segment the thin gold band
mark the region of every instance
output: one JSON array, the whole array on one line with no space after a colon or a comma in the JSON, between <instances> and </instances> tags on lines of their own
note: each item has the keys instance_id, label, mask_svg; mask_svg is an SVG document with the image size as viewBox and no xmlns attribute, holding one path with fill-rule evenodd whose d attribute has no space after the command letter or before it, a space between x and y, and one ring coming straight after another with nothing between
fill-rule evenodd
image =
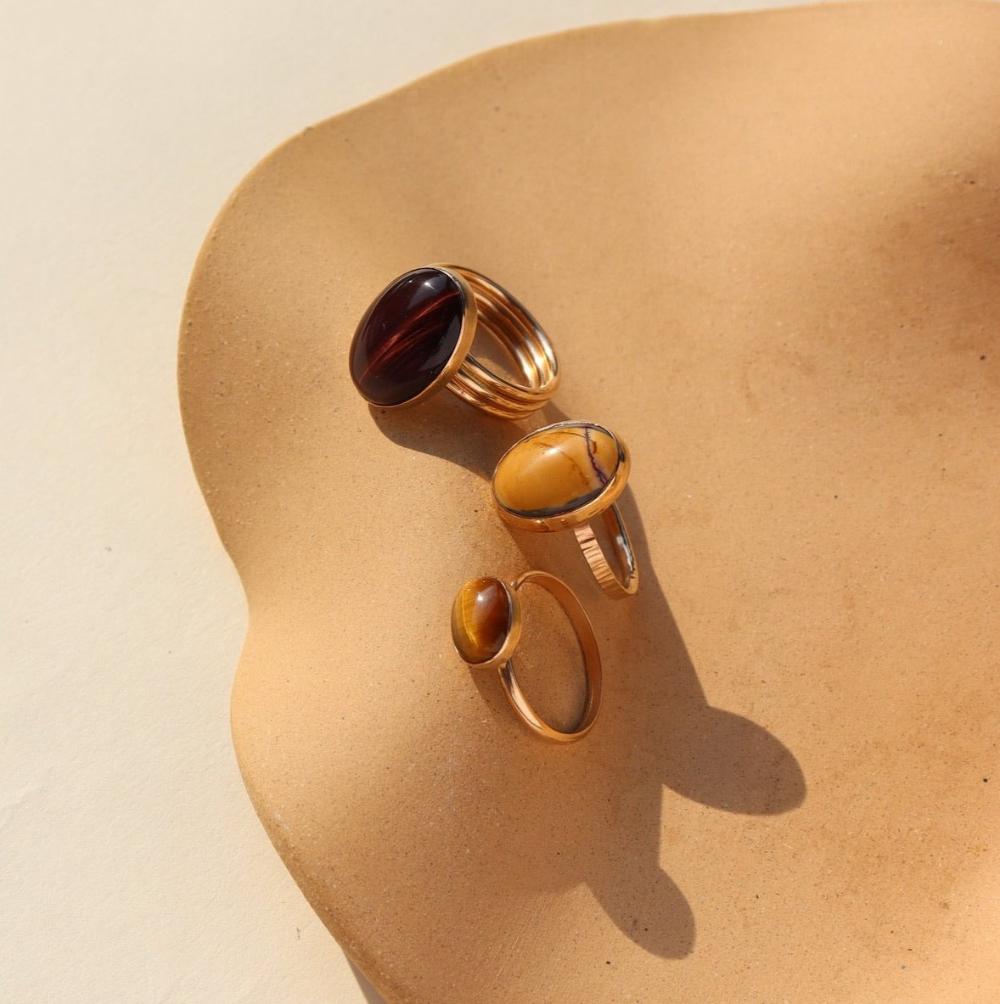
<instances>
[{"instance_id":1,"label":"thin gold band","mask_svg":"<svg viewBox=\"0 0 1000 1004\"><path fill-rule=\"evenodd\" d=\"M559 379L558 365L554 349L546 333L520 301L497 283L475 270L450 264L441 264L433 266L451 275L459 284L474 306L470 344L479 326L492 335L511 356L524 379L525 384L515 383L493 372L471 354L467 354L447 384L449 390L468 403L492 415L510 419L523 417L540 409L554 395Z\"/></svg>"},{"instance_id":2,"label":"thin gold band","mask_svg":"<svg viewBox=\"0 0 1000 1004\"><path fill-rule=\"evenodd\" d=\"M504 690L513 709L531 730L542 737L556 742L567 743L579 740L592 729L600 709L602 686L602 667L598 643L588 616L576 595L563 581L546 572L534 570L523 573L512 584L512 589L516 594L524 584L532 583L546 589L558 602L570 621L576 635L584 662L586 689L583 709L578 723L570 731L562 731L548 724L533 708L519 687L514 670L513 659L509 658L499 666L499 674Z\"/></svg>"},{"instance_id":3,"label":"thin gold band","mask_svg":"<svg viewBox=\"0 0 1000 1004\"><path fill-rule=\"evenodd\" d=\"M623 518L616 504L612 505L601 514L612 541L621 575L614 571L590 523L574 527L574 533L591 570L602 589L613 598L622 598L635 594L638 588L639 580L637 563Z\"/></svg>"}]
</instances>

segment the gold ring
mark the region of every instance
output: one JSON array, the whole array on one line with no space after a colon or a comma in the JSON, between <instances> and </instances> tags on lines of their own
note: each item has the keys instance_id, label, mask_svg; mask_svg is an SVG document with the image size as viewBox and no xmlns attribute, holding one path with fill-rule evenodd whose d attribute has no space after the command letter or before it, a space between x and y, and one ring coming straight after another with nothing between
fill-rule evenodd
<instances>
[{"instance_id":1,"label":"gold ring","mask_svg":"<svg viewBox=\"0 0 1000 1004\"><path fill-rule=\"evenodd\" d=\"M627 484L630 468L630 455L623 441L608 429L593 422L567 421L543 427L525 436L506 451L497 464L492 479L493 501L501 518L512 527L541 533L573 529L590 569L604 591L617 599L635 593L638 587L638 570L635 555L621 513L615 503ZM619 573L613 570L590 523L596 516L602 516L616 554Z\"/></svg>"},{"instance_id":2,"label":"gold ring","mask_svg":"<svg viewBox=\"0 0 1000 1004\"><path fill-rule=\"evenodd\" d=\"M383 408L400 408L418 403L445 386L462 399L487 413L504 418L518 418L540 409L552 396L558 384L558 365L551 341L528 310L510 293L485 276L469 268L452 265L429 265L411 270L393 280L370 305L358 325L350 349L350 373L359 392L370 404ZM519 384L492 371L469 353L478 329L491 334L509 354L524 382Z\"/></svg>"},{"instance_id":3,"label":"gold ring","mask_svg":"<svg viewBox=\"0 0 1000 1004\"><path fill-rule=\"evenodd\" d=\"M452 610L451 627L454 644L463 660L474 669L497 669L506 695L513 709L533 732L549 740L565 743L579 740L591 730L597 717L601 701L602 669L597 639L585 610L573 591L561 580L545 572L533 570L524 573L509 584L495 578L485 577L467 581L457 593ZM557 600L569 619L576 634L584 662L586 689L583 711L576 726L571 731L562 731L548 724L532 707L518 685L512 659L520 640L522 625L519 592L529 582L545 589Z\"/></svg>"}]
</instances>

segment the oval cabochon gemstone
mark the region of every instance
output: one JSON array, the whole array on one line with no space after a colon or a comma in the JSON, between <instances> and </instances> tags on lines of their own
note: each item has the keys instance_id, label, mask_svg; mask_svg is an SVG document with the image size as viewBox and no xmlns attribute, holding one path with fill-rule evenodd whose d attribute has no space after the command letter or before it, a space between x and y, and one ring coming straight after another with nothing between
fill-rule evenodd
<instances>
[{"instance_id":1,"label":"oval cabochon gemstone","mask_svg":"<svg viewBox=\"0 0 1000 1004\"><path fill-rule=\"evenodd\" d=\"M621 461L619 442L609 431L591 423L579 422L541 429L514 445L500 461L494 474L493 489L497 502L511 513L528 518L544 518L570 513L597 498L611 481Z\"/></svg>"},{"instance_id":2,"label":"oval cabochon gemstone","mask_svg":"<svg viewBox=\"0 0 1000 1004\"><path fill-rule=\"evenodd\" d=\"M511 606L507 591L501 582L495 578L483 577L465 583L456 596L453 606L451 622L453 641L463 659L470 664L482 663L494 657L501 649L510 630L512 618Z\"/></svg>"},{"instance_id":3,"label":"oval cabochon gemstone","mask_svg":"<svg viewBox=\"0 0 1000 1004\"><path fill-rule=\"evenodd\" d=\"M398 405L416 397L438 377L454 353L460 337L465 305L462 289L454 278L440 269L425 267L406 273L393 282L369 307L358 326L350 348L350 370L353 381L364 398L376 405Z\"/></svg>"}]
</instances>

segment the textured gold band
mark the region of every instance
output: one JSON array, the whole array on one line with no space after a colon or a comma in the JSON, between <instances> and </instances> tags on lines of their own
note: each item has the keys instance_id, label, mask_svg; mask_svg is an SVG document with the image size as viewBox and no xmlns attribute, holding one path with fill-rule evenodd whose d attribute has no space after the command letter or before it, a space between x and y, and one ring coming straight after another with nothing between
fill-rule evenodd
<instances>
[{"instance_id":1,"label":"textured gold band","mask_svg":"<svg viewBox=\"0 0 1000 1004\"><path fill-rule=\"evenodd\" d=\"M586 689L583 709L579 721L572 730L562 731L547 723L532 707L518 685L511 657L499 666L500 679L511 706L533 732L551 741L566 743L581 739L592 729L600 709L602 686L602 667L598 643L588 616L576 595L563 581L546 572L533 570L524 573L511 584L514 594L518 593L523 585L531 583L546 589L560 604L571 623L577 638L584 662Z\"/></svg>"},{"instance_id":2,"label":"textured gold band","mask_svg":"<svg viewBox=\"0 0 1000 1004\"><path fill-rule=\"evenodd\" d=\"M593 574L604 591L613 598L623 598L637 593L639 580L637 564L628 533L617 505L613 504L601 514L614 547L621 575L615 573L590 523L573 528L583 553Z\"/></svg>"},{"instance_id":3,"label":"textured gold band","mask_svg":"<svg viewBox=\"0 0 1000 1004\"><path fill-rule=\"evenodd\" d=\"M559 382L558 365L554 349L548 337L529 311L508 291L484 275L466 267L444 264L433 266L453 275L475 304L474 326L489 332L510 355L524 379L524 384L516 383L496 374L469 353L447 384L449 390L470 404L492 415L510 419L522 417L540 409L554 394Z\"/></svg>"}]
</instances>

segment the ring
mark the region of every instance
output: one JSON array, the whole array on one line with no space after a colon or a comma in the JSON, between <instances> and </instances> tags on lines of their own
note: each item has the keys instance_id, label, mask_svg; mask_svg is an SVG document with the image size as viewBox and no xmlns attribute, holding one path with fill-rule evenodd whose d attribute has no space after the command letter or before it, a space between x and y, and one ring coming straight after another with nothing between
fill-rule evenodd
<instances>
[{"instance_id":1,"label":"ring","mask_svg":"<svg viewBox=\"0 0 1000 1004\"><path fill-rule=\"evenodd\" d=\"M602 669L597 639L585 610L573 591L562 580L545 572L534 570L524 573L509 584L490 576L467 581L457 593L452 609L451 624L453 642L460 655L469 666L476 669L498 669L503 688L511 706L532 731L547 739L564 743L579 740L591 730L597 717L601 701ZM512 658L520 640L522 627L520 589L530 582L547 590L558 602L572 624L583 656L586 682L586 694L580 719L571 731L562 731L548 724L532 707L518 685Z\"/></svg>"},{"instance_id":2,"label":"ring","mask_svg":"<svg viewBox=\"0 0 1000 1004\"><path fill-rule=\"evenodd\" d=\"M393 280L373 301L359 323L350 347L350 372L357 390L371 404L385 409L412 405L436 393L443 385L464 400L487 413L504 418L518 418L538 410L551 398L558 384L558 366L552 343L532 315L515 297L487 277L471 269L452 265L432 265L411 270ZM495 373L469 353L478 330L487 331L509 353L524 382L515 382Z\"/></svg>"},{"instance_id":3,"label":"ring","mask_svg":"<svg viewBox=\"0 0 1000 1004\"><path fill-rule=\"evenodd\" d=\"M539 428L512 445L497 463L492 480L493 501L502 520L516 528L539 532L551 532L572 528L593 574L604 591L617 599L635 593L638 587L638 570L635 555L621 513L615 503L627 484L630 468L630 455L623 441L606 428L593 422L567 421ZM613 570L590 524L596 516L602 516L616 554L620 575Z\"/></svg>"}]
</instances>

